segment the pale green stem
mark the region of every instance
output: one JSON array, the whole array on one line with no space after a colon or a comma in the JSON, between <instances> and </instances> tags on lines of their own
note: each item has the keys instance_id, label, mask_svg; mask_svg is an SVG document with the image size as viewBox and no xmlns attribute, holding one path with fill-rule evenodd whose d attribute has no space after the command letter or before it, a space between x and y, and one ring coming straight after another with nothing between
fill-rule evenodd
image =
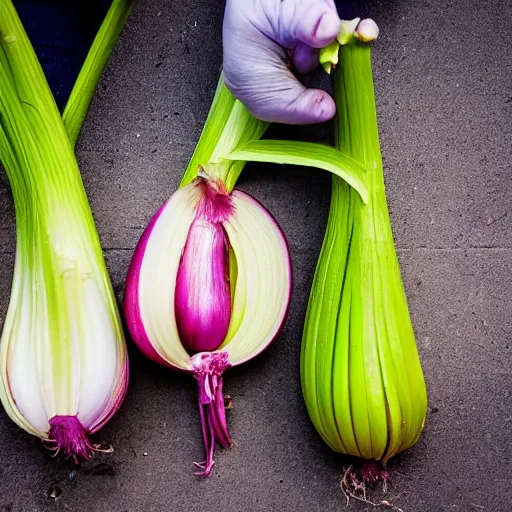
<instances>
[{"instance_id":1,"label":"pale green stem","mask_svg":"<svg viewBox=\"0 0 512 512\"><path fill-rule=\"evenodd\" d=\"M108 61L110 55L136 0L113 0L111 5L93 42L76 81L66 105L62 118L71 143L74 147L85 118L97 84Z\"/></svg>"},{"instance_id":2,"label":"pale green stem","mask_svg":"<svg viewBox=\"0 0 512 512\"><path fill-rule=\"evenodd\" d=\"M99 269L98 282L107 292L105 297L117 318L118 337L122 339L118 315L100 244L81 178L73 147L41 67L14 7L10 0L0 0L0 157L6 169L13 192L17 217L17 241L15 279L27 271L46 292L38 297L51 314L48 327L53 348L52 366L55 372L56 389L62 389L62 396L53 396L63 408L71 406L66 383L70 381L72 355L68 337L70 316L66 314L68 306L61 292L63 263L89 269ZM82 109L78 104L75 113L79 113ZM84 95L84 105L89 103ZM17 300L14 294L11 300ZM74 114L67 119L74 119Z\"/></svg>"},{"instance_id":3,"label":"pale green stem","mask_svg":"<svg viewBox=\"0 0 512 512\"><path fill-rule=\"evenodd\" d=\"M223 158L249 141L256 140L262 137L269 124L255 119L247 110L240 101L236 100L225 86L223 75L221 75L210 110L201 135L181 182L180 188L192 182L197 176L198 172L202 169L210 178L222 181L228 192L232 191L246 163L245 161L227 161Z\"/></svg>"}]
</instances>

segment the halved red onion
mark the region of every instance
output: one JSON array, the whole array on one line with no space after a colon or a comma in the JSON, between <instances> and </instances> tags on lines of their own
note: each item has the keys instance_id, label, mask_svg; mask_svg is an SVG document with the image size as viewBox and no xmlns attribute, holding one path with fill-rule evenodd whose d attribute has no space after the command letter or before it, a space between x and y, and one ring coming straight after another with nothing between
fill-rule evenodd
<instances>
[{"instance_id":1,"label":"halved red onion","mask_svg":"<svg viewBox=\"0 0 512 512\"><path fill-rule=\"evenodd\" d=\"M172 368L193 374L199 384L199 404L206 454L205 462L197 464L201 469L199 475L209 475L213 465L213 449L216 441L226 448L232 442L227 430L222 389L222 373L228 368L242 363L254 357L266 348L278 334L286 318L291 292L291 268L287 242L275 220L261 204L244 192L235 191L228 195L221 183L201 177L174 193L157 213L144 233L135 252L128 274L124 308L129 331L142 352L155 361Z\"/></svg>"}]
</instances>

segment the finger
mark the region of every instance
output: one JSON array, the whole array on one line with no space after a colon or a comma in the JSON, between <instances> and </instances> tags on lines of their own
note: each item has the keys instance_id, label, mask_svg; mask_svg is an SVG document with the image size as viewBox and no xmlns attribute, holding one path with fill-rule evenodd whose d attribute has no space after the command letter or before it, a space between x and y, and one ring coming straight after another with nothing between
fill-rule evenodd
<instances>
[{"instance_id":1,"label":"finger","mask_svg":"<svg viewBox=\"0 0 512 512\"><path fill-rule=\"evenodd\" d=\"M333 0L303 0L299 2L295 0L283 0L280 5L280 36L279 42L287 47L298 41L315 48L321 48L328 45L334 41L338 35L341 27L341 21L338 16L336 8Z\"/></svg>"},{"instance_id":2,"label":"finger","mask_svg":"<svg viewBox=\"0 0 512 512\"><path fill-rule=\"evenodd\" d=\"M317 68L319 64L319 50L311 47L303 43L299 43L292 52L292 58L294 65L296 69L299 74L306 74L311 72Z\"/></svg>"},{"instance_id":3,"label":"finger","mask_svg":"<svg viewBox=\"0 0 512 512\"><path fill-rule=\"evenodd\" d=\"M321 48L330 44L335 40L339 33L341 26L341 21L338 16L337 11L319 3L312 6L310 12L299 17L296 28L295 35L297 40L310 46L316 48Z\"/></svg>"}]
</instances>

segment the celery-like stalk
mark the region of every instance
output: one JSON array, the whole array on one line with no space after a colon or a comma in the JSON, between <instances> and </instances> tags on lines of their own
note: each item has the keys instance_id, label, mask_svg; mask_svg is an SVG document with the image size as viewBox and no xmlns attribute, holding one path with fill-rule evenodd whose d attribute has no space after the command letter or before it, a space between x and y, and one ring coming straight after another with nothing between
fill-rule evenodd
<instances>
[{"instance_id":1,"label":"celery-like stalk","mask_svg":"<svg viewBox=\"0 0 512 512\"><path fill-rule=\"evenodd\" d=\"M304 398L312 421L326 443L335 451L385 463L393 456L413 445L418 439L423 428L427 407L427 396L397 259L386 200L376 112L369 45L350 37L339 49L339 61L334 76L335 99L337 104L336 145L339 151L360 163L367 169L368 205L363 205L358 195L341 180L334 175L329 220L311 291L303 336L301 359L301 375Z\"/></svg>"},{"instance_id":2,"label":"celery-like stalk","mask_svg":"<svg viewBox=\"0 0 512 512\"><path fill-rule=\"evenodd\" d=\"M126 392L128 373L127 353L118 310L73 149L88 104L115 37L132 3L115 0L103 25L85 65L92 75L89 81L82 72L67 107L68 135L41 68L11 1L0 0L0 158L7 172L15 201L17 238L13 288L0 344L0 398L10 417L23 429L45 440L47 446L75 459L87 459L96 447L89 442L88 434L97 431L119 407Z\"/></svg>"},{"instance_id":3,"label":"celery-like stalk","mask_svg":"<svg viewBox=\"0 0 512 512\"><path fill-rule=\"evenodd\" d=\"M207 165L212 176L223 181L228 191L233 189L245 165L245 161L225 161L224 157L240 146L252 140L260 139L270 124L256 119L250 115L241 102L237 101L225 86L223 74L221 74L207 119L196 147L187 167L180 185L182 187L187 185L195 179L200 169Z\"/></svg>"}]
</instances>

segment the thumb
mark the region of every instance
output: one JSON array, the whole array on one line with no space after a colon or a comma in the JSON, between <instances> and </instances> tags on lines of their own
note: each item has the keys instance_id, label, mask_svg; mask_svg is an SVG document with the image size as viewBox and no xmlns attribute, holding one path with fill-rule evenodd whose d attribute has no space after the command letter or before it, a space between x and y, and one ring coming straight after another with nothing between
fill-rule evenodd
<instances>
[{"instance_id":1,"label":"thumb","mask_svg":"<svg viewBox=\"0 0 512 512\"><path fill-rule=\"evenodd\" d=\"M309 89L301 86L302 89L281 112L277 111L276 114L281 117L280 123L297 124L312 124L324 122L333 118L336 112L335 103L328 93L322 90L314 89Z\"/></svg>"}]
</instances>

